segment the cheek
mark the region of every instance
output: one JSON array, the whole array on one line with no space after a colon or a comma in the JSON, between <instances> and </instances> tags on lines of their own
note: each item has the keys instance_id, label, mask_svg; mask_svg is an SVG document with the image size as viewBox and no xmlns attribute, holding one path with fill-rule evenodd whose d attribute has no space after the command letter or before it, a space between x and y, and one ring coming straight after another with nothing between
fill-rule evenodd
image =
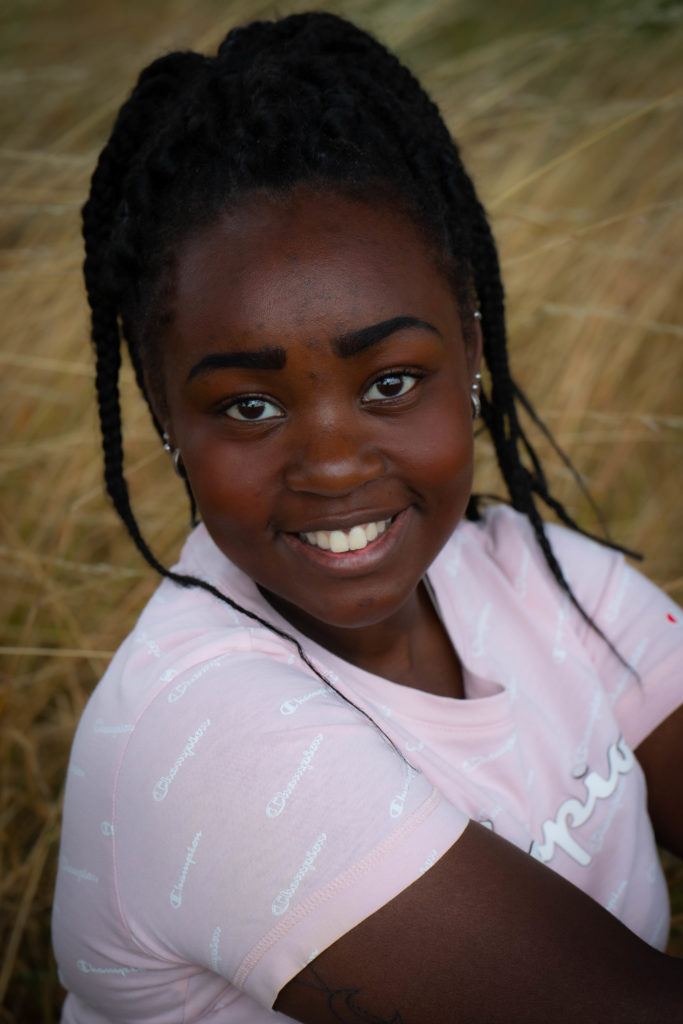
<instances>
[{"instance_id":1,"label":"cheek","mask_svg":"<svg viewBox=\"0 0 683 1024\"><path fill-rule=\"evenodd\" d=\"M457 472L471 463L473 455L473 432L468 422L452 424L435 424L422 448L425 470L440 475L447 475L451 472Z\"/></svg>"},{"instance_id":2,"label":"cheek","mask_svg":"<svg viewBox=\"0 0 683 1024\"><path fill-rule=\"evenodd\" d=\"M423 479L437 487L442 486L446 492L452 491L459 493L463 486L470 487L473 471L473 427L469 396L456 395L451 397L450 408L441 405L441 411L435 411L426 416L420 430L420 443L417 449L416 464L420 466Z\"/></svg>"},{"instance_id":3,"label":"cheek","mask_svg":"<svg viewBox=\"0 0 683 1024\"><path fill-rule=\"evenodd\" d=\"M193 459L192 452L188 453L186 464L189 480L201 517L207 525L215 522L225 534L239 534L251 525L268 518L269 500L273 486L272 476L268 472L263 460L251 455L248 459L242 451L232 452L222 444L213 458L211 452L203 451L200 459Z\"/></svg>"}]
</instances>

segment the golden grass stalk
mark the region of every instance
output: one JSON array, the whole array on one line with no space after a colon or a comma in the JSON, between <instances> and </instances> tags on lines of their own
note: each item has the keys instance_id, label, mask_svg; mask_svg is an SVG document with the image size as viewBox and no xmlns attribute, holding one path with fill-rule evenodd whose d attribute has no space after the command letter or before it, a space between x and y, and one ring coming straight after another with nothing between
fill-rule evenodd
<instances>
[{"instance_id":1,"label":"golden grass stalk","mask_svg":"<svg viewBox=\"0 0 683 1024\"><path fill-rule=\"evenodd\" d=\"M649 0L636 3L487 4L484 16L463 0L350 0L329 6L373 29L412 64L443 108L492 214L506 277L513 365L520 383L591 486L614 538L646 553L645 571L680 601L683 594L681 355L683 272L680 256L683 166L681 130L683 28L668 6ZM275 12L274 4L201 0L125 5L108 0L73 11L65 0L48 4L12 5L1 14L0 125L2 351L3 407L1 549L4 636L0 648L0 920L0 1019L11 1024L56 1021L60 997L49 946L49 918L62 787L71 737L86 698L155 585L102 494L87 322L80 272L79 211L95 159L115 112L143 63L170 47L213 47L233 23ZM172 560L188 524L184 496L154 436L128 370L123 386L128 476L142 528L163 560ZM539 439L553 485L584 525L595 524L567 469ZM683 869L667 857L674 910L673 949L683 956ZM477 486L501 491L487 438L479 438ZM310 6L288 2L280 13Z\"/></svg>"}]
</instances>

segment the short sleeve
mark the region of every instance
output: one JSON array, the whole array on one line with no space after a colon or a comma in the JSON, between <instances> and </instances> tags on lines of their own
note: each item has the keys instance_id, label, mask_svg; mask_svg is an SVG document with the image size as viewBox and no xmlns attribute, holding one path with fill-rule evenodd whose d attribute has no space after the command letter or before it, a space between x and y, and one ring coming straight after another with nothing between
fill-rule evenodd
<instances>
[{"instance_id":1,"label":"short sleeve","mask_svg":"<svg viewBox=\"0 0 683 1024\"><path fill-rule=\"evenodd\" d=\"M624 661L615 655L603 638L585 622L579 623L584 645L598 671L606 693L628 744L634 748L683 703L683 611L676 603L629 564L622 555L559 527L549 526L547 530L550 541L577 599Z\"/></svg>"},{"instance_id":2,"label":"short sleeve","mask_svg":"<svg viewBox=\"0 0 683 1024\"><path fill-rule=\"evenodd\" d=\"M195 963L221 975L265 1006L271 1006L281 988L317 954L412 883L460 837L468 818L443 799L430 783L403 759L373 723L312 675L254 652L240 654L201 673L194 669L155 696L131 734L117 779L113 828L119 909L134 941L157 958Z\"/></svg>"}]
</instances>

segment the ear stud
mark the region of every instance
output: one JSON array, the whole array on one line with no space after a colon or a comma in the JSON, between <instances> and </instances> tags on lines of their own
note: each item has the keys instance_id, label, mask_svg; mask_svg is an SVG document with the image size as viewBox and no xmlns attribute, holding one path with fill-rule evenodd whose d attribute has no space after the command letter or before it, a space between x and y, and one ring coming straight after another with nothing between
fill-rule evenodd
<instances>
[{"instance_id":1,"label":"ear stud","mask_svg":"<svg viewBox=\"0 0 683 1024\"><path fill-rule=\"evenodd\" d=\"M472 420L476 420L480 415L481 410L480 387L481 375L478 371L475 375L473 384L471 386L471 394L470 394L473 412Z\"/></svg>"},{"instance_id":2,"label":"ear stud","mask_svg":"<svg viewBox=\"0 0 683 1024\"><path fill-rule=\"evenodd\" d=\"M170 453L171 455L175 471L180 478L185 479L186 475L179 448L172 446L170 439L167 433L164 433L162 437L164 450Z\"/></svg>"}]
</instances>

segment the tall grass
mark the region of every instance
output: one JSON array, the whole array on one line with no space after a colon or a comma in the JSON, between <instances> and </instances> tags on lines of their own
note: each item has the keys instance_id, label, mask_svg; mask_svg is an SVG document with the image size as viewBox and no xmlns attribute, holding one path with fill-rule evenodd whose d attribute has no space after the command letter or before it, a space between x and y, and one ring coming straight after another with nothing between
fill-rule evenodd
<instances>
[{"instance_id":1,"label":"tall grass","mask_svg":"<svg viewBox=\"0 0 683 1024\"><path fill-rule=\"evenodd\" d=\"M380 35L409 61L443 107L493 217L506 275L513 361L518 380L588 481L614 538L646 554L645 571L679 601L683 595L683 538L679 473L683 448L681 369L683 271L680 259L683 166L681 130L683 28L676 5L663 0L545 3L535 0L478 5L472 0L352 0L317 5L349 15ZM79 212L93 164L116 110L143 62L174 46L212 47L232 23L275 11L275 5L217 0L100 0L41 0L31 5L15 0L0 12L0 232L3 415L1 576L5 631L0 657L0 960L0 1020L15 1023L56 1021L60 996L49 945L49 913L56 858L62 783L71 736L88 695L155 584L103 496L87 320L80 276ZM127 472L140 522L161 557L172 560L187 526L184 496L151 431L127 369L125 383ZM555 486L584 525L593 526L592 515L565 467L541 441ZM683 876L679 862L668 861L675 915L671 948L683 956ZM478 438L478 487L500 491L489 444ZM283 3L280 13L310 5Z\"/></svg>"}]
</instances>

